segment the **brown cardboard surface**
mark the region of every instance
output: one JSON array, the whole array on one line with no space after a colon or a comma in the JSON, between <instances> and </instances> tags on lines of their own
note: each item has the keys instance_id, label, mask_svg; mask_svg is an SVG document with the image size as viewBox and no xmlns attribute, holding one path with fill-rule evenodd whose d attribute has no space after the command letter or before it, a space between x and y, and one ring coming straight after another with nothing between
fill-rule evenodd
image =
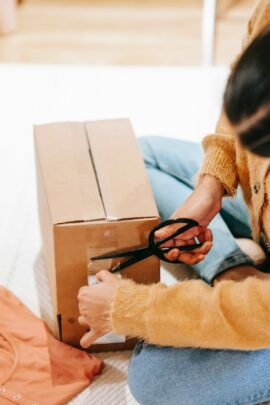
<instances>
[{"instance_id":1,"label":"brown cardboard surface","mask_svg":"<svg viewBox=\"0 0 270 405\"><path fill-rule=\"evenodd\" d=\"M43 244L42 248L46 264L47 269L51 269L48 273L48 278L51 295L52 300L54 308L57 308L56 282L55 263L54 238L53 231L47 198L45 193L45 189L38 159L36 157L36 169L37 181L38 203L40 218L40 225L42 236ZM58 327L56 323L51 322L50 326L54 334L59 337Z\"/></svg>"},{"instance_id":2,"label":"brown cardboard surface","mask_svg":"<svg viewBox=\"0 0 270 405\"><path fill-rule=\"evenodd\" d=\"M141 155L139 147L129 120L127 119L114 119L101 122L99 121L86 123L87 132L101 191L107 219L137 218L158 216L156 205L154 201L151 189Z\"/></svg>"},{"instance_id":3,"label":"brown cardboard surface","mask_svg":"<svg viewBox=\"0 0 270 405\"><path fill-rule=\"evenodd\" d=\"M88 144L83 123L61 123L35 126L35 138L40 165L43 175L43 179L49 205L51 217L54 224L66 222L92 220L105 217L101 199L96 181L94 170L90 162L89 155Z\"/></svg>"},{"instance_id":4,"label":"brown cardboard surface","mask_svg":"<svg viewBox=\"0 0 270 405\"><path fill-rule=\"evenodd\" d=\"M81 337L85 331L78 323L78 304L77 297L80 287L87 284L87 277L90 270L94 274L104 264L104 268L110 268L114 263L99 263L99 266L93 265L89 258L102 253L139 247L147 244L149 232L159 221L156 207L135 136L127 120L110 120L90 123L64 123L39 126L35 128L35 139L39 208L45 258L53 300L55 316L55 334L59 336L67 343L78 346ZM126 268L121 274L140 283L151 283L159 281L159 260L154 256ZM94 345L92 350L115 350L128 349L134 344L134 340L125 343Z\"/></svg>"},{"instance_id":5,"label":"brown cardboard surface","mask_svg":"<svg viewBox=\"0 0 270 405\"><path fill-rule=\"evenodd\" d=\"M100 253L102 245L103 254L112 250L127 249L147 244L149 231L152 227L158 223L158 218L150 218L148 219L127 220L121 221L57 225L54 229L55 235L56 279L57 285L62 287L57 289L58 312L62 317L62 335L65 342L78 346L78 339L85 330L77 322L78 314L78 308L77 295L80 287L87 284L87 263L91 257L96 254L96 248ZM159 282L159 260L155 257L151 257L130 267L121 272L123 277L131 278L140 283Z\"/></svg>"}]
</instances>

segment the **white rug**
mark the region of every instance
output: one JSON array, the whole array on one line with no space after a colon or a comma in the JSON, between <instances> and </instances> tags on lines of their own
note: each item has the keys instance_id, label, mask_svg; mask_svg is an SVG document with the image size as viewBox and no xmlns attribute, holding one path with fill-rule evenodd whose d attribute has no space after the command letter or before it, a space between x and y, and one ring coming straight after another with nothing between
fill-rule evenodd
<instances>
[{"instance_id":1,"label":"white rug","mask_svg":"<svg viewBox=\"0 0 270 405\"><path fill-rule=\"evenodd\" d=\"M40 314L38 286L42 281L45 288L46 280L42 280L43 262L40 252L41 245L37 211L32 126L34 124L57 121L101 119L126 116L131 119L137 135L151 134L199 140L208 132L213 130L220 108L222 92L227 74L227 68L214 68L210 69L190 68L89 67L16 65L0 65L0 225L0 282L15 294L36 314ZM135 404L127 388L127 369L131 352L99 354L104 359L107 365L102 374L93 384L69 404L75 405L118 405ZM175 282L175 270L168 271L162 270L162 279L169 284ZM47 300L45 290L43 300Z\"/></svg>"}]
</instances>

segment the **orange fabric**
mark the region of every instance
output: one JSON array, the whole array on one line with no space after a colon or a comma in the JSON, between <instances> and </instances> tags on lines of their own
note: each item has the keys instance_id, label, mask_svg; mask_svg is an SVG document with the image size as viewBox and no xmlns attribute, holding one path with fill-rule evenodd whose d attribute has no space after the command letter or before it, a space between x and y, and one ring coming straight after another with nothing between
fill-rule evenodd
<instances>
[{"instance_id":1,"label":"orange fabric","mask_svg":"<svg viewBox=\"0 0 270 405\"><path fill-rule=\"evenodd\" d=\"M0 404L38 405L60 405L66 403L90 384L95 375L99 374L103 365L102 361L91 355L60 342L53 337L42 320L33 315L13 294L4 288L0 287Z\"/></svg>"}]
</instances>

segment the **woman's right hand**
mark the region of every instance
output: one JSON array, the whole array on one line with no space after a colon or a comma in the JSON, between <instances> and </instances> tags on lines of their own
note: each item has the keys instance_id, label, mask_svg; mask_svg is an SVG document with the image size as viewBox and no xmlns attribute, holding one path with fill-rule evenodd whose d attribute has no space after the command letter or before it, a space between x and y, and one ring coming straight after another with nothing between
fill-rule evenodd
<instances>
[{"instance_id":1,"label":"woman's right hand","mask_svg":"<svg viewBox=\"0 0 270 405\"><path fill-rule=\"evenodd\" d=\"M201 179L197 187L194 191L182 206L174 212L171 218L175 219L180 218L190 218L196 220L200 225L189 230L162 245L164 247L177 247L185 245L194 244L195 242L194 238L197 237L202 245L201 247L193 250L184 252L178 249L172 249L166 256L170 261L178 260L187 264L192 265L196 264L203 260L212 247L212 241L213 239L211 230L207 226L220 210L221 208L222 197L224 193L223 187L217 179L211 176L205 175ZM164 238L172 234L185 224L172 224L155 232L155 237L158 239Z\"/></svg>"}]
</instances>

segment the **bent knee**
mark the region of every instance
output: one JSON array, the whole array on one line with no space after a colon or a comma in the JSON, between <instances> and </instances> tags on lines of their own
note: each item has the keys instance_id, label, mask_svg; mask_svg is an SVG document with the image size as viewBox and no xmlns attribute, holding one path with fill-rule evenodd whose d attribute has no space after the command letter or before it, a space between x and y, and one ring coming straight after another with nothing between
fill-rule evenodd
<instances>
[{"instance_id":1,"label":"bent knee","mask_svg":"<svg viewBox=\"0 0 270 405\"><path fill-rule=\"evenodd\" d=\"M156 136L143 136L138 138L139 145L143 156L144 162L146 166L156 166L156 160L154 151L157 138Z\"/></svg>"},{"instance_id":2,"label":"bent knee","mask_svg":"<svg viewBox=\"0 0 270 405\"><path fill-rule=\"evenodd\" d=\"M250 384L248 391L246 388L234 390L231 384L231 375L234 375L235 381L241 381L243 366L246 365L250 356L245 353L238 353L227 351L191 349L180 349L165 347L160 347L149 345L138 345L135 349L129 368L128 380L131 393L140 405L183 405L189 403L196 405L200 405L203 403L217 405L221 403L246 403L245 399L249 396L255 395L258 389Z\"/></svg>"},{"instance_id":3,"label":"bent knee","mask_svg":"<svg viewBox=\"0 0 270 405\"><path fill-rule=\"evenodd\" d=\"M151 345L143 344L140 341L135 348L129 367L128 374L128 381L130 390L137 402L141 405L152 405L179 404L178 399L175 403L174 395L178 396L181 391L181 382L175 386L173 382L172 374L174 366L170 360L173 349Z\"/></svg>"},{"instance_id":4,"label":"bent knee","mask_svg":"<svg viewBox=\"0 0 270 405\"><path fill-rule=\"evenodd\" d=\"M128 377L128 383L130 391L137 402L141 405L156 405L156 401L158 397L156 392L157 384L156 380L151 373L149 373L147 368L143 361L137 360L132 360L129 366Z\"/></svg>"}]
</instances>

